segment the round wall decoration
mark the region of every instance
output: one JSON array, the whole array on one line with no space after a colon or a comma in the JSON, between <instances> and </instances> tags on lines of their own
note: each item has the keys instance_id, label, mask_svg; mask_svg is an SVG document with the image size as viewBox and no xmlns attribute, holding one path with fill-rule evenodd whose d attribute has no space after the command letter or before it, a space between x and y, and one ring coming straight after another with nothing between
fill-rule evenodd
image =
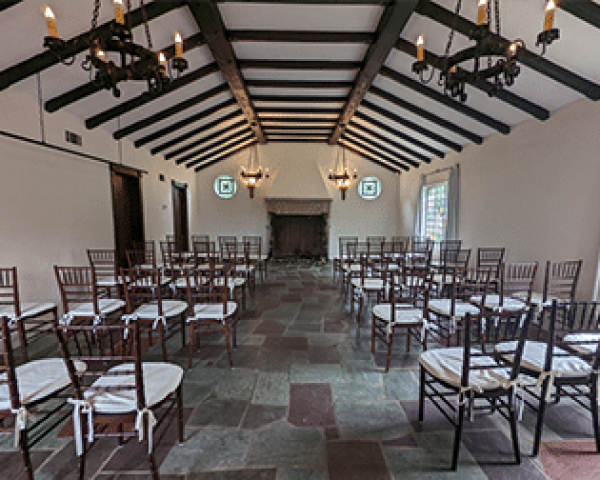
<instances>
[{"instance_id":1,"label":"round wall decoration","mask_svg":"<svg viewBox=\"0 0 600 480\"><path fill-rule=\"evenodd\" d=\"M359 182L358 187L358 192L361 198L368 200L373 200L379 197L381 193L381 183L379 179L375 177L365 177Z\"/></svg>"},{"instance_id":2,"label":"round wall decoration","mask_svg":"<svg viewBox=\"0 0 600 480\"><path fill-rule=\"evenodd\" d=\"M237 191L237 185L236 180L232 177L228 175L222 175L217 177L214 184L214 190L217 196L224 199L228 199L233 197Z\"/></svg>"}]
</instances>

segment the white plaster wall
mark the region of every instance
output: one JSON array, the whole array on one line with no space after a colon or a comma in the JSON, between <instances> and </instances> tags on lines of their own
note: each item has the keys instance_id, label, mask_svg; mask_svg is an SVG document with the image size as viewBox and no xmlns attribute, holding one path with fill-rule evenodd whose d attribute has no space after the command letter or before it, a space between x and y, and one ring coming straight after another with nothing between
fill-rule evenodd
<instances>
[{"instance_id":1,"label":"white plaster wall","mask_svg":"<svg viewBox=\"0 0 600 480\"><path fill-rule=\"evenodd\" d=\"M382 182L382 195L375 201L365 201L358 196L356 183L349 189L346 201L341 201L339 192L327 178L330 169L334 167L338 150L334 147L320 143L273 143L258 146L261 165L269 168L271 175L255 192L255 199L250 199L246 188L239 183L239 166L247 163L249 150L244 151L206 169L199 172L196 179L197 189L196 221L198 226L197 234L209 233L214 240L219 235L263 235L263 246L268 245L268 217L264 200L265 196L296 198L324 198L333 198L329 219L329 257L337 255L339 235L357 235L362 238L368 235L384 235L390 237L398 233L398 177L389 171L350 152L345 155L350 169L356 168L360 179L366 176L377 176ZM230 175L238 180L238 192L232 199L221 199L214 194L213 183L218 175Z\"/></svg>"},{"instance_id":2,"label":"white plaster wall","mask_svg":"<svg viewBox=\"0 0 600 480\"><path fill-rule=\"evenodd\" d=\"M545 122L531 120L514 127L509 137L497 134L487 138L482 146L470 145L460 154L454 153L441 160L436 160L428 167L402 175L401 184L400 231L411 236L413 230L419 175L460 162L462 175L459 236L467 247L505 246L507 250L507 262L539 260L540 264L537 287L541 288L546 260L557 261L583 258L584 263L578 296L588 300L595 294L600 234L600 171L598 126L600 122L600 107L597 103L581 100L554 113L551 119Z\"/></svg>"}]
</instances>

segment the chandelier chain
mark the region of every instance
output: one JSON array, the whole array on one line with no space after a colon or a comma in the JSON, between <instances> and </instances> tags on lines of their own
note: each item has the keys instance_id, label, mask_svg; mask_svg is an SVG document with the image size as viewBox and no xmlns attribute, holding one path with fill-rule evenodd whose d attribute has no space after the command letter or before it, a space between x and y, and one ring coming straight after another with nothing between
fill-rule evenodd
<instances>
[{"instance_id":1,"label":"chandelier chain","mask_svg":"<svg viewBox=\"0 0 600 480\"><path fill-rule=\"evenodd\" d=\"M93 16L92 14L91 29L94 34L95 34L96 29L99 15L99 12L101 4L101 0L95 0L94 5Z\"/></svg>"},{"instance_id":2,"label":"chandelier chain","mask_svg":"<svg viewBox=\"0 0 600 480\"><path fill-rule=\"evenodd\" d=\"M458 25L458 20L462 4L462 0L457 0L457 4L455 8L455 12L454 21L451 31L449 34L443 58L443 67L440 71L440 77L439 75L438 85L440 86L444 85L443 71L447 71L447 62L449 57L450 51L453 41Z\"/></svg>"},{"instance_id":3,"label":"chandelier chain","mask_svg":"<svg viewBox=\"0 0 600 480\"><path fill-rule=\"evenodd\" d=\"M147 18L146 10L145 9L144 0L140 0L140 7L142 14L143 21L146 35L148 47L151 50L153 50L151 35Z\"/></svg>"},{"instance_id":4,"label":"chandelier chain","mask_svg":"<svg viewBox=\"0 0 600 480\"><path fill-rule=\"evenodd\" d=\"M131 4L131 0L126 0L127 16L127 27L130 33L132 31L132 27L133 27L132 23L131 12L132 9Z\"/></svg>"}]
</instances>

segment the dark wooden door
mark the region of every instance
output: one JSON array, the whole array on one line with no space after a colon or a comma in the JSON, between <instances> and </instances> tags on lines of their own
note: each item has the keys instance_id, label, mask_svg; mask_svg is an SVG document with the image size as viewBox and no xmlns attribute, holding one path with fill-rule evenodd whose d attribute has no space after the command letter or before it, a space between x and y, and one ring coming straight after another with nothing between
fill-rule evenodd
<instances>
[{"instance_id":1,"label":"dark wooden door","mask_svg":"<svg viewBox=\"0 0 600 480\"><path fill-rule=\"evenodd\" d=\"M306 257L311 258L324 256L324 251L323 238L325 226L325 219L321 216L289 215L274 215L272 224L273 230L274 254L277 257Z\"/></svg>"},{"instance_id":2,"label":"dark wooden door","mask_svg":"<svg viewBox=\"0 0 600 480\"><path fill-rule=\"evenodd\" d=\"M187 185L172 181L174 217L174 230L175 240L180 251L187 251L188 249L189 228L188 219L188 204Z\"/></svg>"},{"instance_id":3,"label":"dark wooden door","mask_svg":"<svg viewBox=\"0 0 600 480\"><path fill-rule=\"evenodd\" d=\"M134 248L135 243L144 242L144 227L142 197L142 185L141 172L123 167L113 166L111 170L111 182L112 186L115 245L119 266L127 267L126 251Z\"/></svg>"}]
</instances>

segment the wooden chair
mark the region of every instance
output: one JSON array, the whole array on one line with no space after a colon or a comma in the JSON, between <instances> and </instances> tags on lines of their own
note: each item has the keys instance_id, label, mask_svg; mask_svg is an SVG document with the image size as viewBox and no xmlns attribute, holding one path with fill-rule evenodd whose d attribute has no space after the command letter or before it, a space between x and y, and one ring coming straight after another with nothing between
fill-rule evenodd
<instances>
[{"instance_id":1,"label":"wooden chair","mask_svg":"<svg viewBox=\"0 0 600 480\"><path fill-rule=\"evenodd\" d=\"M546 265L543 290L542 292L533 292L531 296L531 303L538 305L538 307L549 307L554 300L568 303L574 301L583 260L569 261L553 262L547 261Z\"/></svg>"},{"instance_id":2,"label":"wooden chair","mask_svg":"<svg viewBox=\"0 0 600 480\"><path fill-rule=\"evenodd\" d=\"M500 270L504 261L505 251L505 247L479 247L477 251L477 268L490 268L492 272L491 280L491 284L497 288L499 287Z\"/></svg>"},{"instance_id":3,"label":"wooden chair","mask_svg":"<svg viewBox=\"0 0 600 480\"><path fill-rule=\"evenodd\" d=\"M122 298L122 285L118 265L116 250L112 249L89 249L86 250L89 261L92 268L99 288L106 293L109 298Z\"/></svg>"},{"instance_id":4,"label":"wooden chair","mask_svg":"<svg viewBox=\"0 0 600 480\"><path fill-rule=\"evenodd\" d=\"M392 243L403 246L403 248L402 248L405 252L408 251L410 244L410 237L408 236L393 236L391 242Z\"/></svg>"},{"instance_id":5,"label":"wooden chair","mask_svg":"<svg viewBox=\"0 0 600 480\"><path fill-rule=\"evenodd\" d=\"M16 325L22 350L24 361L28 360L27 346L29 342L48 332L48 326L55 324L58 319L57 304L50 302L20 302L18 282L17 267L10 268L0 268L0 316L4 316L9 317L11 324Z\"/></svg>"},{"instance_id":6,"label":"wooden chair","mask_svg":"<svg viewBox=\"0 0 600 480\"><path fill-rule=\"evenodd\" d=\"M436 267L441 267L443 264L445 259L450 258L456 257L458 253L462 246L462 240L445 240L440 242L439 247L439 261L432 261L432 265Z\"/></svg>"},{"instance_id":7,"label":"wooden chair","mask_svg":"<svg viewBox=\"0 0 600 480\"><path fill-rule=\"evenodd\" d=\"M267 266L268 254L264 253L262 245L262 236L243 236L242 240L244 245L247 247L249 254L250 262L254 264L258 270L262 282L267 276Z\"/></svg>"},{"instance_id":8,"label":"wooden chair","mask_svg":"<svg viewBox=\"0 0 600 480\"><path fill-rule=\"evenodd\" d=\"M452 276L454 272L463 270L468 268L471 254L471 249L460 249L456 250L444 249L440 264L435 269L436 272L433 278L433 280L435 291L438 297L442 298L447 295L447 291L452 282Z\"/></svg>"},{"instance_id":9,"label":"wooden chair","mask_svg":"<svg viewBox=\"0 0 600 480\"><path fill-rule=\"evenodd\" d=\"M61 358L51 358L25 362L16 366L11 340L11 321L7 316L1 315L0 323L0 432L15 434L15 445L21 453L25 479L34 480L34 475L30 453L31 449L47 436L57 424L68 417L61 412L65 405L65 401L56 401L71 385L67 369ZM79 371L85 371L86 365L78 361L73 367ZM30 421L32 416L36 421ZM16 478L23 478L20 474Z\"/></svg>"},{"instance_id":10,"label":"wooden chair","mask_svg":"<svg viewBox=\"0 0 600 480\"><path fill-rule=\"evenodd\" d=\"M351 313L353 313L355 303L358 303L356 322L360 323L364 309L368 304L370 299L374 297L377 303L380 303L385 293L386 287L389 288L388 277L388 271L384 264L383 268L376 269L372 268L372 261L368 254L360 254L359 261L360 270L356 276L350 278L350 291Z\"/></svg>"},{"instance_id":11,"label":"wooden chair","mask_svg":"<svg viewBox=\"0 0 600 480\"><path fill-rule=\"evenodd\" d=\"M144 242L136 243L134 249L128 250L126 252L128 264L128 268L132 268L137 267L154 269L158 266L154 241Z\"/></svg>"},{"instance_id":12,"label":"wooden chair","mask_svg":"<svg viewBox=\"0 0 600 480\"><path fill-rule=\"evenodd\" d=\"M341 236L338 238L339 246L338 257L334 258L333 263L333 278L334 282L336 282L338 275L341 279L343 277L342 266L345 259L345 255L348 255L347 248L347 244L354 244L358 243L358 236Z\"/></svg>"},{"instance_id":13,"label":"wooden chair","mask_svg":"<svg viewBox=\"0 0 600 480\"><path fill-rule=\"evenodd\" d=\"M127 325L60 325L56 331L61 350L74 390L74 395L69 401L73 406L73 419L76 453L79 458L79 479L85 478L85 463L88 452L99 438L117 439L124 448L136 437L147 445L147 459L152 478L158 480L159 476L154 454L156 437L158 443L163 435L154 435L154 430L165 424L165 429L176 417L178 424L179 442L183 443L183 412L182 387L183 369L175 364L161 362L143 363L141 357L140 327L138 321ZM75 363L83 359L88 363L89 369L85 373L76 371ZM74 345L87 345L83 354ZM86 341L93 334L93 342ZM133 439L126 444L125 439Z\"/></svg>"},{"instance_id":14,"label":"wooden chair","mask_svg":"<svg viewBox=\"0 0 600 480\"><path fill-rule=\"evenodd\" d=\"M421 266L423 268L428 268L431 264L433 253L433 249L435 244L432 240L428 239L422 240L424 241L412 239L410 251L407 256L413 264Z\"/></svg>"},{"instance_id":15,"label":"wooden chair","mask_svg":"<svg viewBox=\"0 0 600 480\"><path fill-rule=\"evenodd\" d=\"M208 235L191 235L192 243L199 242L210 242L210 236Z\"/></svg>"},{"instance_id":16,"label":"wooden chair","mask_svg":"<svg viewBox=\"0 0 600 480\"><path fill-rule=\"evenodd\" d=\"M189 314L188 321L190 328L190 335L188 365L191 369L193 356L197 348L198 334L220 332L224 334L226 343L230 366L233 367L232 346L236 348L236 328L239 316L238 306L237 302L228 299L229 288L228 283L228 270L223 269L198 270L186 270L188 309Z\"/></svg>"},{"instance_id":17,"label":"wooden chair","mask_svg":"<svg viewBox=\"0 0 600 480\"><path fill-rule=\"evenodd\" d=\"M486 308L496 310L506 310L521 311L530 306L533 287L538 267L538 262L521 262L523 263L502 264L500 271L500 293L496 294L492 293L488 294L485 300L485 304ZM480 304L480 300L476 295L470 299L474 304Z\"/></svg>"},{"instance_id":18,"label":"wooden chair","mask_svg":"<svg viewBox=\"0 0 600 480\"><path fill-rule=\"evenodd\" d=\"M425 399L429 399L455 427L454 444L451 466L452 470L457 470L459 452L466 413L475 421L475 410L485 409L493 412L498 411L509 421L515 460L518 465L521 461L517 427L518 408L516 400L520 385L518 380L525 341L534 313L531 309L526 316L512 312L488 313L481 316L466 315L463 331L462 347L435 349L424 352L419 357L420 371L419 422L424 422L424 409ZM507 367L496 361L493 345L502 340L510 341L511 347L510 354L514 360L513 367ZM489 406L474 405L476 400L486 401ZM456 405L452 398L457 398Z\"/></svg>"},{"instance_id":19,"label":"wooden chair","mask_svg":"<svg viewBox=\"0 0 600 480\"><path fill-rule=\"evenodd\" d=\"M237 237L235 236L217 236L219 247L222 255L224 251L224 245L227 244L237 244Z\"/></svg>"}]
</instances>

